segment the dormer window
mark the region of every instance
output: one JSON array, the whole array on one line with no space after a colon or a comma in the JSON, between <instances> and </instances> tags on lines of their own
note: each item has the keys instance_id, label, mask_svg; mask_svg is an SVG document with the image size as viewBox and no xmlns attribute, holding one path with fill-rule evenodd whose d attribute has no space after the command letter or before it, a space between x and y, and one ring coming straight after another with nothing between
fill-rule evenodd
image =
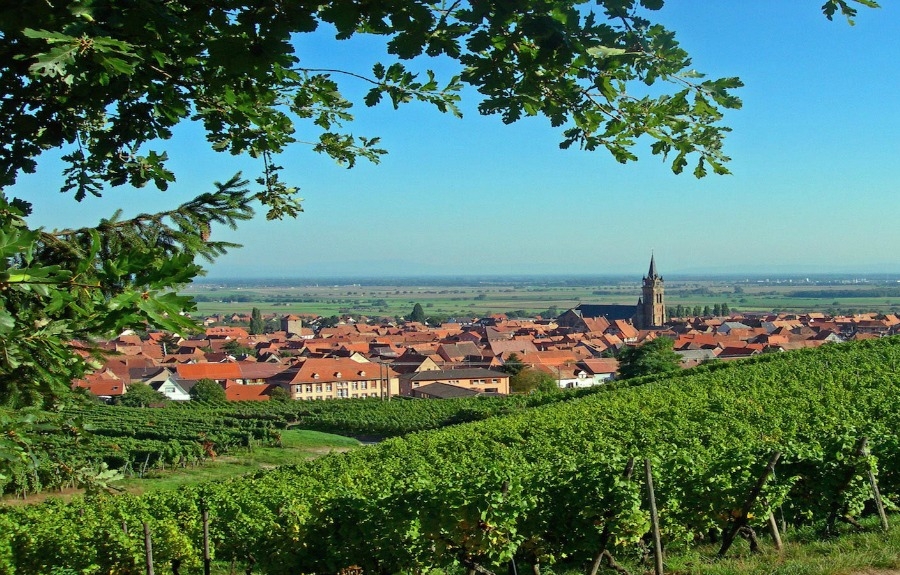
<instances>
[{"instance_id":1,"label":"dormer window","mask_svg":"<svg viewBox=\"0 0 900 575\"><path fill-rule=\"evenodd\" d=\"M343 377L342 376L341 372L335 372L335 377L339 378Z\"/></svg>"},{"instance_id":2,"label":"dormer window","mask_svg":"<svg viewBox=\"0 0 900 575\"><path fill-rule=\"evenodd\" d=\"M360 377L364 377L366 376L366 372L364 371L360 371L359 374Z\"/></svg>"},{"instance_id":3,"label":"dormer window","mask_svg":"<svg viewBox=\"0 0 900 575\"><path fill-rule=\"evenodd\" d=\"M319 374L317 373L313 373L312 375L313 379L319 379Z\"/></svg>"}]
</instances>

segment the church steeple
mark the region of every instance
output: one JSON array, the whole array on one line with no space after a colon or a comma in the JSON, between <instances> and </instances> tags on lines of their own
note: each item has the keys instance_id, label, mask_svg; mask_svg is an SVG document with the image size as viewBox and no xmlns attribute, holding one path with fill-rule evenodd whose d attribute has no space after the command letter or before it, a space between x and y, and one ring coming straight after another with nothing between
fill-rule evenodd
<instances>
[{"instance_id":1,"label":"church steeple","mask_svg":"<svg viewBox=\"0 0 900 575\"><path fill-rule=\"evenodd\" d=\"M654 254L651 251L651 258L649 270L648 275L647 277L651 279L657 277Z\"/></svg>"},{"instance_id":2,"label":"church steeple","mask_svg":"<svg viewBox=\"0 0 900 575\"><path fill-rule=\"evenodd\" d=\"M638 311L635 322L639 329L645 329L662 326L667 319L664 301L664 279L657 274L654 256L651 252L651 259L648 274L643 278L642 297L638 305Z\"/></svg>"}]
</instances>

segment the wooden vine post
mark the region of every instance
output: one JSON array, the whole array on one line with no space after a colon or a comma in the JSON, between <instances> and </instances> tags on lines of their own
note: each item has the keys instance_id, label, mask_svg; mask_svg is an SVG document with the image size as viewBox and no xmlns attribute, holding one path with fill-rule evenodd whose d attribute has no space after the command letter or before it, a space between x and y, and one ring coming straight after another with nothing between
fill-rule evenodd
<instances>
[{"instance_id":1,"label":"wooden vine post","mask_svg":"<svg viewBox=\"0 0 900 575\"><path fill-rule=\"evenodd\" d=\"M150 530L148 523L143 521L145 548L145 557L146 575L154 575L152 542Z\"/></svg>"},{"instance_id":2,"label":"wooden vine post","mask_svg":"<svg viewBox=\"0 0 900 575\"><path fill-rule=\"evenodd\" d=\"M776 451L771 457L767 465L748 496L741 509L740 515L735 519L731 528L725 534L723 538L723 542L719 552L719 557L724 557L739 532L747 525L750 510L757 499L764 485L768 478L773 472L781 453Z\"/></svg>"},{"instance_id":3,"label":"wooden vine post","mask_svg":"<svg viewBox=\"0 0 900 575\"><path fill-rule=\"evenodd\" d=\"M202 512L203 542L203 551L204 575L210 575L211 569L211 563L209 539L209 520L208 509L204 506Z\"/></svg>"},{"instance_id":4,"label":"wooden vine post","mask_svg":"<svg viewBox=\"0 0 900 575\"><path fill-rule=\"evenodd\" d=\"M770 512L768 518L768 523L775 547L779 551L783 550L783 545L778 526L776 519L773 512Z\"/></svg>"},{"instance_id":5,"label":"wooden vine post","mask_svg":"<svg viewBox=\"0 0 900 575\"><path fill-rule=\"evenodd\" d=\"M867 463L867 469L869 481L880 520L882 528L885 531L889 530L889 526L883 502L874 472L871 463ZM863 456L869 457L867 456L869 455L867 446L864 443L863 450ZM867 438L863 438L864 442Z\"/></svg>"},{"instance_id":6,"label":"wooden vine post","mask_svg":"<svg viewBox=\"0 0 900 575\"><path fill-rule=\"evenodd\" d=\"M654 569L655 575L663 575L663 561L661 539L659 521L654 491L651 464L649 459L645 459L646 482L650 507L655 558Z\"/></svg>"}]
</instances>

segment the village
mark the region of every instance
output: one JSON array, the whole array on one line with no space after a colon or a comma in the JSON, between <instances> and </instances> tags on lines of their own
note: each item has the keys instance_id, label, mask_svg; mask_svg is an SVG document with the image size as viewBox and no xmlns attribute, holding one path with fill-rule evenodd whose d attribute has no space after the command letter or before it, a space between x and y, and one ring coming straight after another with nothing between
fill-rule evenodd
<instances>
[{"instance_id":1,"label":"village","mask_svg":"<svg viewBox=\"0 0 900 575\"><path fill-rule=\"evenodd\" d=\"M265 401L276 395L297 400L410 397L436 399L482 395L508 395L511 391L508 361L520 362L525 368L547 374L560 389L590 387L617 379L619 364L616 357L624 347L639 346L658 337L669 337L684 369L708 362L737 360L761 354L816 347L829 343L882 337L900 332L900 319L896 315L862 314L835 317L821 313L788 314L736 313L724 316L667 317L663 282L652 259L637 306L581 304L553 318L511 319L502 314L435 325L419 322L344 315L334 326L319 316L273 315L263 318L281 328L265 333L251 333L252 314L215 315L201 319L206 332L199 336L181 337L162 332L126 333L100 345L109 353L101 367L72 385L113 403L135 384L146 384L173 401L189 401L192 389L200 380L211 380L223 387L228 401Z\"/></svg>"}]
</instances>

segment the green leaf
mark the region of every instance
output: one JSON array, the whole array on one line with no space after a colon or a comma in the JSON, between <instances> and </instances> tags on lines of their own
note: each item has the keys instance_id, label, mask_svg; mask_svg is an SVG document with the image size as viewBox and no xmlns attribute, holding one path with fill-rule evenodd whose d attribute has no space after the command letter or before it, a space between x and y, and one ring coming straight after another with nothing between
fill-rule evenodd
<instances>
[{"instance_id":1,"label":"green leaf","mask_svg":"<svg viewBox=\"0 0 900 575\"><path fill-rule=\"evenodd\" d=\"M607 58L626 54L627 50L620 48L615 48L603 46L595 46L587 49L587 53L596 58Z\"/></svg>"}]
</instances>

